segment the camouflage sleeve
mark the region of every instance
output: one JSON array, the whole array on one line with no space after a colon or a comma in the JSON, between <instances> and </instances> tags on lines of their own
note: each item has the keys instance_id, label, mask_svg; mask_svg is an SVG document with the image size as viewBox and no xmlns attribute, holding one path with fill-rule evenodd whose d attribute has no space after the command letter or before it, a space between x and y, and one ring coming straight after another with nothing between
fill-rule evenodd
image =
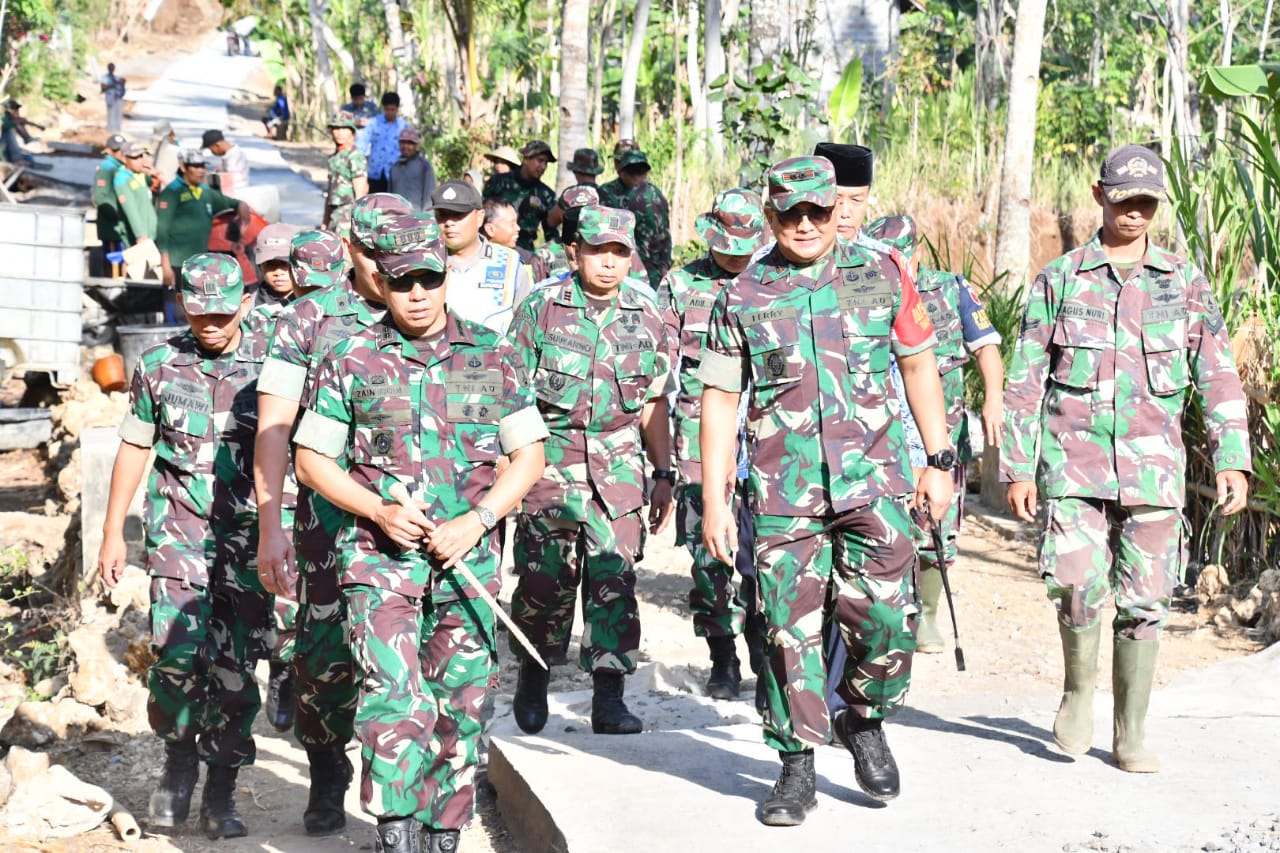
<instances>
[{"instance_id":1,"label":"camouflage sleeve","mask_svg":"<svg viewBox=\"0 0 1280 853\"><path fill-rule=\"evenodd\" d=\"M294 312L287 309L277 320L258 382L258 392L268 394L297 402L301 400L306 380L312 342L300 327Z\"/></svg>"},{"instance_id":2,"label":"camouflage sleeve","mask_svg":"<svg viewBox=\"0 0 1280 853\"><path fill-rule=\"evenodd\" d=\"M540 311L539 307L546 299L540 292L536 292L521 303L517 309L512 323L508 331L508 336L513 347L513 355L512 362L517 382L532 389L532 380L537 366L541 341L538 319Z\"/></svg>"},{"instance_id":3,"label":"camouflage sleeve","mask_svg":"<svg viewBox=\"0 0 1280 853\"><path fill-rule=\"evenodd\" d=\"M132 379L130 393L130 406L119 428L119 435L122 441L141 447L152 447L158 438L159 433L156 418L155 404L151 386L144 375L141 363L136 366Z\"/></svg>"},{"instance_id":4,"label":"camouflage sleeve","mask_svg":"<svg viewBox=\"0 0 1280 853\"><path fill-rule=\"evenodd\" d=\"M1042 406L1046 388L1050 356L1050 343L1056 316L1049 279L1052 267L1037 275L1029 290L1019 338L1010 366L1005 394L1006 420L1000 458L1000 480L1004 482L1024 482L1034 480L1039 451L1038 447L1041 429Z\"/></svg>"},{"instance_id":5,"label":"camouflage sleeve","mask_svg":"<svg viewBox=\"0 0 1280 853\"><path fill-rule=\"evenodd\" d=\"M663 327L670 370L673 374L679 372L681 327L681 315L678 304L676 275L673 271L665 275L659 284L657 294L657 306L662 316Z\"/></svg>"},{"instance_id":6,"label":"camouflage sleeve","mask_svg":"<svg viewBox=\"0 0 1280 853\"><path fill-rule=\"evenodd\" d=\"M651 392L650 399L666 396L676 391L673 353L673 349L664 316L657 325L658 340L655 347L655 378L650 386Z\"/></svg>"},{"instance_id":7,"label":"camouflage sleeve","mask_svg":"<svg viewBox=\"0 0 1280 853\"><path fill-rule=\"evenodd\" d=\"M318 371L314 385L314 401L304 414L293 442L335 459L343 455L349 443L353 416L347 398L341 359L330 358L323 361Z\"/></svg>"},{"instance_id":8,"label":"camouflage sleeve","mask_svg":"<svg viewBox=\"0 0 1280 853\"><path fill-rule=\"evenodd\" d=\"M992 324L984 308L965 277L957 274L953 277L958 291L958 303L962 326L962 332L965 343L970 352L974 352L986 346L1001 344L1002 338Z\"/></svg>"},{"instance_id":9,"label":"camouflage sleeve","mask_svg":"<svg viewBox=\"0 0 1280 853\"><path fill-rule=\"evenodd\" d=\"M711 312L706 343L697 376L702 383L728 392L741 393L748 382L749 361L746 354L745 339L740 326L728 311L728 296L730 288L726 287L719 294Z\"/></svg>"},{"instance_id":10,"label":"camouflage sleeve","mask_svg":"<svg viewBox=\"0 0 1280 853\"><path fill-rule=\"evenodd\" d=\"M533 389L530 383L520 380L523 367L513 346L505 341L499 346L503 356L503 413L499 427L499 443L503 454L509 454L527 445L546 439L549 433L537 408Z\"/></svg>"},{"instance_id":11,"label":"camouflage sleeve","mask_svg":"<svg viewBox=\"0 0 1280 853\"><path fill-rule=\"evenodd\" d=\"M889 256L898 269L900 285L899 299L892 329L891 341L893 354L897 356L908 356L936 346L937 342L933 326L907 265L895 249Z\"/></svg>"},{"instance_id":12,"label":"camouflage sleeve","mask_svg":"<svg viewBox=\"0 0 1280 853\"><path fill-rule=\"evenodd\" d=\"M652 207L654 217L657 224L657 234L653 245L654 255L660 268L659 272L664 273L672 267L672 239L671 235L669 205L665 197L659 191L654 193L654 199Z\"/></svg>"},{"instance_id":13,"label":"camouflage sleeve","mask_svg":"<svg viewBox=\"0 0 1280 853\"><path fill-rule=\"evenodd\" d=\"M1216 472L1231 470L1252 471L1245 397L1226 331L1224 319L1211 287L1204 275L1193 267L1189 267L1190 281L1187 291L1189 312L1188 345L1190 364L1196 394L1202 406L1208 439Z\"/></svg>"}]
</instances>

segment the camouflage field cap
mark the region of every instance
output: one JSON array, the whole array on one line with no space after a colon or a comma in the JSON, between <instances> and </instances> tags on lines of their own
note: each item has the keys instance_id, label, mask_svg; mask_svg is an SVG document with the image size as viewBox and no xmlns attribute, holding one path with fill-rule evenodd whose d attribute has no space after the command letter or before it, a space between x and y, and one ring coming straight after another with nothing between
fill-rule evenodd
<instances>
[{"instance_id":1,"label":"camouflage field cap","mask_svg":"<svg viewBox=\"0 0 1280 853\"><path fill-rule=\"evenodd\" d=\"M300 229L295 226L284 223L272 223L263 228L259 233L254 244L254 261L259 265L272 261L288 261L291 249L291 242L294 236Z\"/></svg>"},{"instance_id":2,"label":"camouflage field cap","mask_svg":"<svg viewBox=\"0 0 1280 853\"><path fill-rule=\"evenodd\" d=\"M583 207L579 210L578 239L593 245L603 245L614 242L623 244L633 251L636 249L635 238L635 215L630 211L594 204Z\"/></svg>"},{"instance_id":3,"label":"camouflage field cap","mask_svg":"<svg viewBox=\"0 0 1280 853\"><path fill-rule=\"evenodd\" d=\"M614 147L612 156L615 164L619 161L624 152L630 150L639 150L638 142L634 139L619 139L616 143Z\"/></svg>"},{"instance_id":4,"label":"camouflage field cap","mask_svg":"<svg viewBox=\"0 0 1280 853\"><path fill-rule=\"evenodd\" d=\"M525 158L540 156L546 156L549 162L556 163L556 158L547 142L540 140L532 140L520 149L520 154Z\"/></svg>"},{"instance_id":5,"label":"camouflage field cap","mask_svg":"<svg viewBox=\"0 0 1280 853\"><path fill-rule=\"evenodd\" d=\"M709 248L724 254L738 256L754 254L763 244L765 239L765 223L761 201L755 193L744 189L731 189L718 193L711 210L698 216L695 222L696 233L708 244Z\"/></svg>"},{"instance_id":6,"label":"camouflage field cap","mask_svg":"<svg viewBox=\"0 0 1280 853\"><path fill-rule=\"evenodd\" d=\"M354 131L358 129L356 119L353 113L346 111L340 111L333 116L328 123L328 129L343 127L341 128L348 128Z\"/></svg>"},{"instance_id":7,"label":"camouflage field cap","mask_svg":"<svg viewBox=\"0 0 1280 853\"><path fill-rule=\"evenodd\" d=\"M559 205L564 211L600 203L599 191L596 186L588 184L578 184L567 188L560 196Z\"/></svg>"},{"instance_id":8,"label":"camouflage field cap","mask_svg":"<svg viewBox=\"0 0 1280 853\"><path fill-rule=\"evenodd\" d=\"M870 236L896 249L905 257L910 259L916 250L918 236L916 223L910 215L883 216L868 224L865 229Z\"/></svg>"},{"instance_id":9,"label":"camouflage field cap","mask_svg":"<svg viewBox=\"0 0 1280 853\"><path fill-rule=\"evenodd\" d=\"M603 172L598 152L590 148L580 148L575 151L569 166L570 171L583 174L598 175Z\"/></svg>"},{"instance_id":10,"label":"camouflage field cap","mask_svg":"<svg viewBox=\"0 0 1280 853\"><path fill-rule=\"evenodd\" d=\"M1101 170L1099 183L1109 201L1118 202L1139 196L1160 199L1165 198L1164 165L1157 154L1144 146L1128 144L1112 150L1105 159Z\"/></svg>"},{"instance_id":11,"label":"camouflage field cap","mask_svg":"<svg viewBox=\"0 0 1280 853\"><path fill-rule=\"evenodd\" d=\"M243 276L238 262L229 255L217 253L199 253L187 259L182 265L181 272L182 281L180 294L184 311L191 316L214 314L234 314L239 310L244 292Z\"/></svg>"},{"instance_id":12,"label":"camouflage field cap","mask_svg":"<svg viewBox=\"0 0 1280 853\"><path fill-rule=\"evenodd\" d=\"M296 286L301 289L308 290L335 285L345 278L348 268L341 238L329 231L319 230L309 230L295 234L290 242L289 258L293 268Z\"/></svg>"},{"instance_id":13,"label":"camouflage field cap","mask_svg":"<svg viewBox=\"0 0 1280 853\"><path fill-rule=\"evenodd\" d=\"M370 249L374 248L374 236L381 219L390 215L402 215L414 212L411 205L403 196L392 193L371 193L362 197L355 202L352 209L352 218L351 235L353 240Z\"/></svg>"},{"instance_id":14,"label":"camouflage field cap","mask_svg":"<svg viewBox=\"0 0 1280 853\"><path fill-rule=\"evenodd\" d=\"M837 189L834 168L826 157L804 156L788 158L773 165L769 170L767 182L769 206L776 210L785 211L798 204L808 202L828 209L836 204Z\"/></svg>"},{"instance_id":15,"label":"camouflage field cap","mask_svg":"<svg viewBox=\"0 0 1280 853\"><path fill-rule=\"evenodd\" d=\"M646 170L651 168L647 156L643 151L637 147L627 149L621 152L616 159L617 167L621 169L643 166Z\"/></svg>"},{"instance_id":16,"label":"camouflage field cap","mask_svg":"<svg viewBox=\"0 0 1280 853\"><path fill-rule=\"evenodd\" d=\"M447 250L435 218L427 213L387 216L380 222L373 241L374 258L381 274L389 278L397 278L424 271L441 272L446 268Z\"/></svg>"}]
</instances>

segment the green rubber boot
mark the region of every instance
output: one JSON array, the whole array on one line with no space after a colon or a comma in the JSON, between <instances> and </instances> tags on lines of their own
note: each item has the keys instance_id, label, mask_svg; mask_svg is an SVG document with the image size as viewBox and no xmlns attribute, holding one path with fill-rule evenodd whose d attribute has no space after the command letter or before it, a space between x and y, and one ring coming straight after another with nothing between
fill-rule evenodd
<instances>
[{"instance_id":1,"label":"green rubber boot","mask_svg":"<svg viewBox=\"0 0 1280 853\"><path fill-rule=\"evenodd\" d=\"M1084 754L1091 748L1093 732L1093 706L1099 644L1102 627L1101 622L1084 629L1073 629L1059 624L1064 660L1064 682L1063 695L1053 729L1055 744L1067 754Z\"/></svg>"},{"instance_id":2,"label":"green rubber boot","mask_svg":"<svg viewBox=\"0 0 1280 853\"><path fill-rule=\"evenodd\" d=\"M1113 740L1113 759L1120 769L1136 773L1154 773L1160 770L1159 758L1144 747L1145 720L1153 681L1159 640L1138 640L1116 637L1114 641L1113 674L1114 705Z\"/></svg>"},{"instance_id":3,"label":"green rubber boot","mask_svg":"<svg viewBox=\"0 0 1280 853\"><path fill-rule=\"evenodd\" d=\"M919 591L921 603L921 611L916 636L916 651L923 653L942 653L945 649L944 640L937 626L937 615L939 603L943 588L941 572L938 568L922 568L920 572Z\"/></svg>"}]
</instances>

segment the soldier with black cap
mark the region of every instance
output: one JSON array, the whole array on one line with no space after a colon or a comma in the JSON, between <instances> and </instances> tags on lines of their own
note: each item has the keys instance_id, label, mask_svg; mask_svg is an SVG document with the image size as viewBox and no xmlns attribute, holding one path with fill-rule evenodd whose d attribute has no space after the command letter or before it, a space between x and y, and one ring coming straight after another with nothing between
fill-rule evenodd
<instances>
[{"instance_id":1,"label":"soldier with black cap","mask_svg":"<svg viewBox=\"0 0 1280 853\"><path fill-rule=\"evenodd\" d=\"M530 271L514 250L493 243L481 235L484 213L480 193L471 183L452 179L440 185L432 195L432 205L448 254L450 276L449 309L460 316L503 334L511 322L515 308L531 288Z\"/></svg>"},{"instance_id":2,"label":"soldier with black cap","mask_svg":"<svg viewBox=\"0 0 1280 853\"><path fill-rule=\"evenodd\" d=\"M668 202L659 188L648 180L651 168L645 153L637 147L628 147L614 153L619 176L600 187L601 204L631 211L635 217L635 234L637 253L647 273L649 285L655 290L672 265L672 245Z\"/></svg>"},{"instance_id":3,"label":"soldier with black cap","mask_svg":"<svg viewBox=\"0 0 1280 853\"><path fill-rule=\"evenodd\" d=\"M598 152L588 147L575 150L573 158L567 166L575 178L575 184L565 190L560 196L548 215L548 222L552 227L559 228L563 218L566 207L564 203L564 194L575 186L586 185L594 186L597 182L597 176L603 172Z\"/></svg>"},{"instance_id":4,"label":"soldier with black cap","mask_svg":"<svg viewBox=\"0 0 1280 853\"><path fill-rule=\"evenodd\" d=\"M536 140L528 143L520 150L522 161L519 169L503 174L495 174L486 184L483 191L483 198L502 198L510 201L517 211L520 228L518 247L533 251L537 237L538 227L542 227L544 237L549 240L556 236L556 229L547 221L548 214L556 202L556 194L541 179L549 163L557 161L547 142Z\"/></svg>"},{"instance_id":5,"label":"soldier with black cap","mask_svg":"<svg viewBox=\"0 0 1280 853\"><path fill-rule=\"evenodd\" d=\"M1006 428L1001 457L1001 479L1008 482L1008 505L1020 519L1033 523L1044 496L1043 530L1039 550L1040 571L1057 612L1065 665L1064 691L1053 729L1055 743L1068 754L1086 753L1093 747L1093 699L1104 602L1114 595L1112 682L1114 701L1112 758L1123 771L1147 773L1159 770L1159 759L1144 745L1144 726L1160 638L1174 585L1182 575L1186 544L1184 414L1193 396L1203 417L1221 514L1233 515L1246 507L1251 456L1244 395L1214 288L1193 264L1155 245L1147 235L1164 189L1164 165L1155 151L1127 144L1108 153L1092 193L1102 213L1102 227L1092 240L1049 263L1032 282L1006 390Z\"/></svg>"}]
</instances>

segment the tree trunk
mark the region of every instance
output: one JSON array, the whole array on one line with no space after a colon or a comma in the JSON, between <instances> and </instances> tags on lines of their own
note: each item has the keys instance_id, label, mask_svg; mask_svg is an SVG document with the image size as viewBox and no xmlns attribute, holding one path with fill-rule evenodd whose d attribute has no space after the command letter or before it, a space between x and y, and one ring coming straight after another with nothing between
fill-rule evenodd
<instances>
[{"instance_id":1,"label":"tree trunk","mask_svg":"<svg viewBox=\"0 0 1280 853\"><path fill-rule=\"evenodd\" d=\"M698 139L699 151L707 154L707 140L708 122L707 107L700 69L699 58L699 6L702 0L688 0L686 21L687 33L686 70L691 106L693 114L693 127Z\"/></svg>"},{"instance_id":2,"label":"tree trunk","mask_svg":"<svg viewBox=\"0 0 1280 853\"><path fill-rule=\"evenodd\" d=\"M589 0L563 0L560 35L560 75L558 156L562 162L567 162L573 150L587 145L588 91L587 83L590 9ZM561 192L573 183L573 173L567 168L558 168L556 190Z\"/></svg>"},{"instance_id":3,"label":"tree trunk","mask_svg":"<svg viewBox=\"0 0 1280 853\"><path fill-rule=\"evenodd\" d=\"M705 64L705 74L703 100L705 107L711 153L717 159L722 159L724 154L723 119L723 102L719 100L712 100L708 97L710 93L709 85L726 72L725 52L721 36L721 0L705 0L704 46Z\"/></svg>"},{"instance_id":4,"label":"tree trunk","mask_svg":"<svg viewBox=\"0 0 1280 853\"><path fill-rule=\"evenodd\" d=\"M784 43L783 10L783 0L753 0L748 6L749 19L750 47L749 57L752 67L757 67L766 61L776 62L781 56Z\"/></svg>"},{"instance_id":5,"label":"tree trunk","mask_svg":"<svg viewBox=\"0 0 1280 853\"><path fill-rule=\"evenodd\" d=\"M1008 273L1003 285L1006 290L1016 289L1027 282L1031 251L1031 213L1030 209L1034 152L1038 82L1047 0L1021 0L1017 11L1004 146L994 269L995 274ZM982 471L982 499L988 506L999 507L1003 502L1003 491L998 481L998 448L988 448L984 451Z\"/></svg>"},{"instance_id":6,"label":"tree trunk","mask_svg":"<svg viewBox=\"0 0 1280 853\"><path fill-rule=\"evenodd\" d=\"M617 0L607 0L602 8L600 21L596 29L597 36L592 45L592 72L590 96L591 106L591 126L589 139L590 143L598 145L603 133L603 80L605 56L613 39L614 22L617 10Z\"/></svg>"},{"instance_id":7,"label":"tree trunk","mask_svg":"<svg viewBox=\"0 0 1280 853\"><path fill-rule=\"evenodd\" d=\"M640 64L643 58L644 44L650 9L650 0L637 0L633 18L623 70L619 100L619 139L635 139L636 88Z\"/></svg>"},{"instance_id":8,"label":"tree trunk","mask_svg":"<svg viewBox=\"0 0 1280 853\"><path fill-rule=\"evenodd\" d=\"M1220 64L1224 66L1231 65L1232 59L1234 33L1238 19L1232 15L1229 0L1219 0L1223 44L1221 54ZM1228 115L1227 104L1224 98L1216 104L1215 129L1215 142L1221 144L1226 141L1227 119Z\"/></svg>"},{"instance_id":9,"label":"tree trunk","mask_svg":"<svg viewBox=\"0 0 1280 853\"><path fill-rule=\"evenodd\" d=\"M418 124L418 113L413 86L413 69L417 67L417 48L416 39L411 31L406 37L401 20L401 8L399 0L382 0L388 35L388 41L393 63L393 75L392 85L400 97L400 112L413 124Z\"/></svg>"},{"instance_id":10,"label":"tree trunk","mask_svg":"<svg viewBox=\"0 0 1280 853\"><path fill-rule=\"evenodd\" d=\"M1198 145L1200 131L1198 109L1188 70L1188 37L1187 28L1189 12L1189 0L1166 0L1167 16L1163 19L1167 36L1170 97L1173 143L1177 145L1185 161L1191 162L1192 153Z\"/></svg>"},{"instance_id":11,"label":"tree trunk","mask_svg":"<svg viewBox=\"0 0 1280 853\"><path fill-rule=\"evenodd\" d=\"M319 0L309 0L309 7L312 36L316 60L317 88L324 99L330 114L335 113L340 105L327 43L323 31L328 28L324 20L324 10Z\"/></svg>"}]
</instances>

